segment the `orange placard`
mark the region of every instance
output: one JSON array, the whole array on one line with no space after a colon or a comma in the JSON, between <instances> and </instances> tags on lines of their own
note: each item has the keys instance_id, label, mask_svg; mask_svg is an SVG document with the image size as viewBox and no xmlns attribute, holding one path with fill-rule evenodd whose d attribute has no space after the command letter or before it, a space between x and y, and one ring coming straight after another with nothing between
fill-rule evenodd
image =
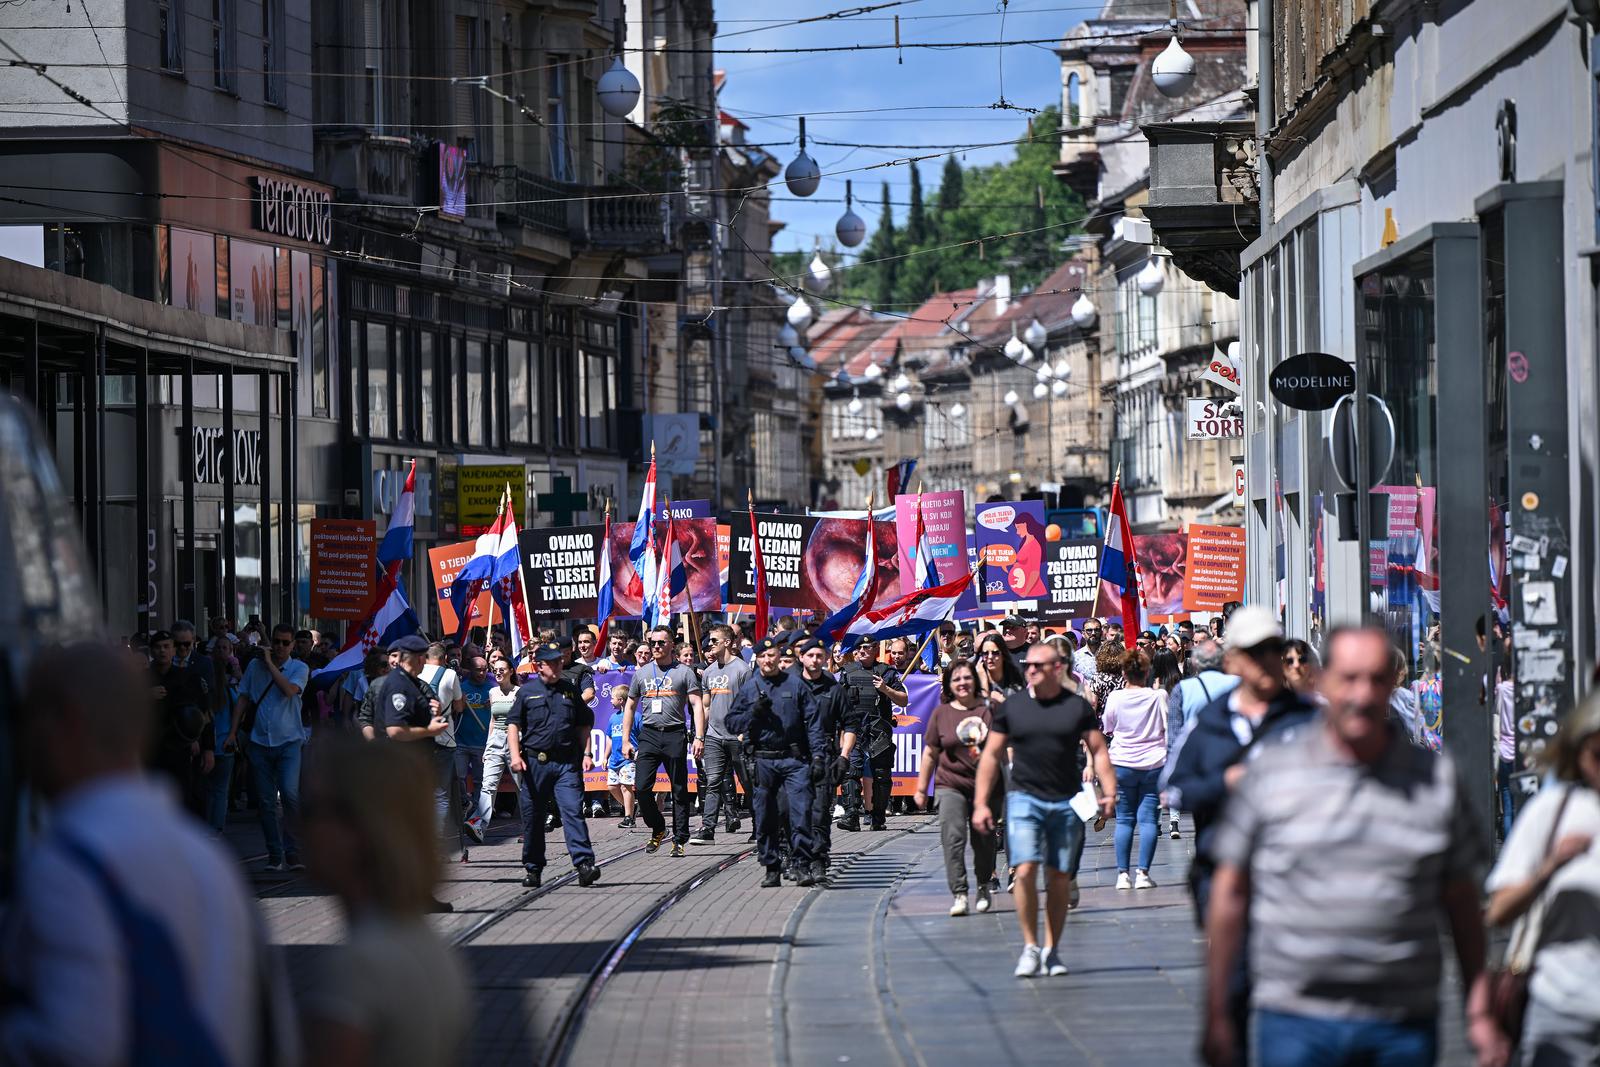
<instances>
[{"instance_id":1,"label":"orange placard","mask_svg":"<svg viewBox=\"0 0 1600 1067\"><path fill-rule=\"evenodd\" d=\"M376 523L371 520L314 519L310 520L309 563L309 613L315 619L359 620L365 618L375 591Z\"/></svg>"},{"instance_id":2,"label":"orange placard","mask_svg":"<svg viewBox=\"0 0 1600 1067\"><path fill-rule=\"evenodd\" d=\"M430 568L433 578L442 634L455 635L459 628L459 619L449 600L450 589L456 577L473 555L476 548L475 540L429 549ZM486 587L473 602L469 622L474 625L487 625L493 609L493 599Z\"/></svg>"},{"instance_id":3,"label":"orange placard","mask_svg":"<svg viewBox=\"0 0 1600 1067\"><path fill-rule=\"evenodd\" d=\"M1192 524L1188 528L1183 606L1186 611L1219 611L1225 603L1244 600L1246 536L1243 528Z\"/></svg>"}]
</instances>

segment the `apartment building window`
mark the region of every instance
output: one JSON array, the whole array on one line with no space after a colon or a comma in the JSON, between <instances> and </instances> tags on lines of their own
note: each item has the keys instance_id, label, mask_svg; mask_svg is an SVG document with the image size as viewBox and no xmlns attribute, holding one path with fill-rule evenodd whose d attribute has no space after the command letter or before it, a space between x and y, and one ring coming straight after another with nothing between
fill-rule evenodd
<instances>
[{"instance_id":1,"label":"apartment building window","mask_svg":"<svg viewBox=\"0 0 1600 1067\"><path fill-rule=\"evenodd\" d=\"M419 376L418 380L419 396L420 439L426 443L434 443L436 436L436 415L434 391L436 359L435 336L432 332L423 331L418 338Z\"/></svg>"},{"instance_id":2,"label":"apartment building window","mask_svg":"<svg viewBox=\"0 0 1600 1067\"><path fill-rule=\"evenodd\" d=\"M582 353L583 379L581 383L582 393L582 426L581 443L583 447L607 449L613 447L612 434L612 414L616 408L614 358L608 353L588 351Z\"/></svg>"},{"instance_id":3,"label":"apartment building window","mask_svg":"<svg viewBox=\"0 0 1600 1067\"><path fill-rule=\"evenodd\" d=\"M480 109L484 96L482 90L462 80L454 86L454 120L457 146L467 150L467 157L474 160L478 158L477 144L480 121ZM477 21L469 16L456 16L454 20L454 40L452 54L452 76L458 79L473 79L481 74L478 58Z\"/></svg>"},{"instance_id":4,"label":"apartment building window","mask_svg":"<svg viewBox=\"0 0 1600 1067\"><path fill-rule=\"evenodd\" d=\"M546 110L551 178L557 181L570 182L574 180L570 144L568 93L570 56L551 55Z\"/></svg>"},{"instance_id":5,"label":"apartment building window","mask_svg":"<svg viewBox=\"0 0 1600 1067\"><path fill-rule=\"evenodd\" d=\"M385 110L383 104L383 11L382 0L363 0L362 12L363 16L364 70L364 93L363 106L364 124L379 134L385 133Z\"/></svg>"},{"instance_id":6,"label":"apartment building window","mask_svg":"<svg viewBox=\"0 0 1600 1067\"><path fill-rule=\"evenodd\" d=\"M1069 128L1075 128L1080 124L1081 104L1081 79L1077 73L1073 73L1068 77L1067 88L1067 124Z\"/></svg>"},{"instance_id":7,"label":"apartment building window","mask_svg":"<svg viewBox=\"0 0 1600 1067\"><path fill-rule=\"evenodd\" d=\"M214 83L216 88L230 93L234 92L236 83L234 67L233 49L235 26L234 0L211 0L211 23Z\"/></svg>"},{"instance_id":8,"label":"apartment building window","mask_svg":"<svg viewBox=\"0 0 1600 1067\"><path fill-rule=\"evenodd\" d=\"M161 64L165 71L182 74L185 68L183 23L185 19L184 0L158 0Z\"/></svg>"},{"instance_id":9,"label":"apartment building window","mask_svg":"<svg viewBox=\"0 0 1600 1067\"><path fill-rule=\"evenodd\" d=\"M366 390L367 430L370 438L385 439L393 435L392 409L390 403L392 392L390 335L388 325L369 321L365 326Z\"/></svg>"},{"instance_id":10,"label":"apartment building window","mask_svg":"<svg viewBox=\"0 0 1600 1067\"><path fill-rule=\"evenodd\" d=\"M469 338L465 343L465 356L464 425L468 445L485 446L488 442L486 391L487 366L484 341Z\"/></svg>"},{"instance_id":11,"label":"apartment building window","mask_svg":"<svg viewBox=\"0 0 1600 1067\"><path fill-rule=\"evenodd\" d=\"M282 60L284 27L282 0L261 0L261 36L263 83L263 98L266 103L279 107L286 106L283 64Z\"/></svg>"}]
</instances>

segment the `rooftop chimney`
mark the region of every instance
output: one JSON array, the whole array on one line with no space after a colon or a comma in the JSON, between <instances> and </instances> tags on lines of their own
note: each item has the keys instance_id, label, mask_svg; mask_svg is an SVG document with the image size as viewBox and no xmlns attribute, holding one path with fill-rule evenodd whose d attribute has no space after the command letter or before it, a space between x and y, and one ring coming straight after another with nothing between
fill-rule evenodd
<instances>
[{"instance_id":1,"label":"rooftop chimney","mask_svg":"<svg viewBox=\"0 0 1600 1067\"><path fill-rule=\"evenodd\" d=\"M1009 275L1001 274L994 277L992 293L995 301L995 312L996 316L1005 314L1011 302L1011 287Z\"/></svg>"}]
</instances>

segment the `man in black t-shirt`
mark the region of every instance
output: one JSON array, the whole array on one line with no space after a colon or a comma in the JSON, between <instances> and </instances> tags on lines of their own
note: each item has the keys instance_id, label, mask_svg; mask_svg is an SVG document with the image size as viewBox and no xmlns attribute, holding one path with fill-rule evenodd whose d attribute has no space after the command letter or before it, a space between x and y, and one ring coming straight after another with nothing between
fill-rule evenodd
<instances>
[{"instance_id":1,"label":"man in black t-shirt","mask_svg":"<svg viewBox=\"0 0 1600 1067\"><path fill-rule=\"evenodd\" d=\"M1083 787L1077 757L1080 744L1087 749L1100 786L1099 809L1108 818L1115 812L1116 785L1104 734L1096 727L1094 713L1086 700L1062 686L1063 659L1053 645L1042 643L1029 647L1022 662L1029 688L1012 694L994 711L990 734L978 767L972 825L978 832L993 832L995 820L987 802L998 782L1007 747L1011 752L1011 773L1006 793L1007 854L1015 869L1014 893L1025 946L1014 973L1018 978L1068 973L1056 952L1069 904L1074 846L1084 833L1083 822L1070 804ZM1047 918L1044 951L1037 944L1037 869L1042 862L1046 866Z\"/></svg>"}]
</instances>

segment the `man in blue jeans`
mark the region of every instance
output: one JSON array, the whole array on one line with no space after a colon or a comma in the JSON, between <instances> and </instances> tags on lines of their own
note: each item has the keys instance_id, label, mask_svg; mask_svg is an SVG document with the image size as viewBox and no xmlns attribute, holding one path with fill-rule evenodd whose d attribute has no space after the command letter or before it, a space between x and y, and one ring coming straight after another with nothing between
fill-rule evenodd
<instances>
[{"instance_id":1,"label":"man in blue jeans","mask_svg":"<svg viewBox=\"0 0 1600 1067\"><path fill-rule=\"evenodd\" d=\"M280 821L280 805L282 818L292 824L298 819L301 754L308 732L302 721L300 695L309 678L306 662L291 658L295 630L281 623L272 630L268 654L252 661L241 682L241 693L224 749L237 750L237 732L253 711L253 722L248 739L248 756L258 793L259 815L267 852L267 869L275 871L303 870L294 836Z\"/></svg>"},{"instance_id":2,"label":"man in blue jeans","mask_svg":"<svg viewBox=\"0 0 1600 1067\"><path fill-rule=\"evenodd\" d=\"M1436 1060L1442 957L1440 927L1448 925L1467 1004L1468 1034L1483 1064L1503 1063L1508 1049L1488 1013L1488 989L1483 970L1485 938L1479 889L1486 848L1474 825L1463 782L1448 755L1412 746L1388 713L1394 682L1389 637L1381 628L1338 628L1329 634L1320 690L1327 703L1320 718L1291 738L1259 750L1238 777L1210 847L1216 866L1210 894L1207 1009L1202 1054L1215 1067L1238 1063L1246 1036L1230 1005L1232 981L1248 927L1259 1067L1430 1067Z\"/></svg>"},{"instance_id":3,"label":"man in blue jeans","mask_svg":"<svg viewBox=\"0 0 1600 1067\"><path fill-rule=\"evenodd\" d=\"M978 766L972 824L978 832L992 833L996 822L988 803L999 780L1007 748L1011 750L1011 774L1006 796L1007 853L1015 872L1014 897L1025 946L1014 972L1019 978L1068 973L1058 954L1058 944L1068 910L1072 878L1074 842L1083 838L1083 822L1069 804L1083 787L1078 761L1079 744L1087 748L1101 791L1099 809L1107 818L1115 811L1116 785L1104 737L1086 700L1062 686L1063 660L1053 645L1042 643L1028 647L1023 663L1028 689L1011 694L993 713L990 733ZM1046 868L1046 934L1042 953L1037 940L1038 895L1037 873L1041 862Z\"/></svg>"}]
</instances>

